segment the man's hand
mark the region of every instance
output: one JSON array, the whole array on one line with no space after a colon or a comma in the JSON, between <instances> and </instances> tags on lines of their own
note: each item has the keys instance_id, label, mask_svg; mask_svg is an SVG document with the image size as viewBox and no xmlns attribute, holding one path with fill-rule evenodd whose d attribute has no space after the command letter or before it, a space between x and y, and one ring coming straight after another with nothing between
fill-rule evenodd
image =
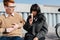
<instances>
[{"instance_id":1,"label":"man's hand","mask_svg":"<svg viewBox=\"0 0 60 40\"><path fill-rule=\"evenodd\" d=\"M36 37L32 40L38 40L38 38Z\"/></svg>"},{"instance_id":2,"label":"man's hand","mask_svg":"<svg viewBox=\"0 0 60 40\"><path fill-rule=\"evenodd\" d=\"M6 32L10 32L20 27L19 26L19 25L15 23L11 25L13 26L10 28L6 28Z\"/></svg>"}]
</instances>

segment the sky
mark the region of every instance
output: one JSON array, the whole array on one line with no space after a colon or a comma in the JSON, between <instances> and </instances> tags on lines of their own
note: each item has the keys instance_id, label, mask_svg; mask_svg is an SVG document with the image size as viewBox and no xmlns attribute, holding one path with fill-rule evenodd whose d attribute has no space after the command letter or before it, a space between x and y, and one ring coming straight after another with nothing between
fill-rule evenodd
<instances>
[{"instance_id":1,"label":"sky","mask_svg":"<svg viewBox=\"0 0 60 40\"><path fill-rule=\"evenodd\" d=\"M16 3L20 3L27 4L34 4L34 3L46 5L56 5L60 6L60 0L15 0ZM1 3L3 0L0 0Z\"/></svg>"}]
</instances>

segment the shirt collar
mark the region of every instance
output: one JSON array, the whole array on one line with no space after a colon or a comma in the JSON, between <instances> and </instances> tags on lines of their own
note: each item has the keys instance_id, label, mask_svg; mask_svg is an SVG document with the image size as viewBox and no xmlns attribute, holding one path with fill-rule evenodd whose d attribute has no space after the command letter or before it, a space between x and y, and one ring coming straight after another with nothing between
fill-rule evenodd
<instances>
[{"instance_id":1,"label":"shirt collar","mask_svg":"<svg viewBox=\"0 0 60 40\"><path fill-rule=\"evenodd\" d=\"M5 15L7 18L9 14L5 13ZM12 13L11 16L14 16L14 13Z\"/></svg>"}]
</instances>

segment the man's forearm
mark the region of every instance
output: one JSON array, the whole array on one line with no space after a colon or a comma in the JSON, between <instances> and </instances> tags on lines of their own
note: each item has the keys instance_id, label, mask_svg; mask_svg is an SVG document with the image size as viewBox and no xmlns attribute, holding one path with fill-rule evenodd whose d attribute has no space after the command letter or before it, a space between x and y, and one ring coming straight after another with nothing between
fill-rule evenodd
<instances>
[{"instance_id":1,"label":"man's forearm","mask_svg":"<svg viewBox=\"0 0 60 40\"><path fill-rule=\"evenodd\" d=\"M0 28L0 33L3 33L5 30L5 28Z\"/></svg>"},{"instance_id":2,"label":"man's forearm","mask_svg":"<svg viewBox=\"0 0 60 40\"><path fill-rule=\"evenodd\" d=\"M6 28L6 32L11 32L16 29L14 28Z\"/></svg>"}]
</instances>

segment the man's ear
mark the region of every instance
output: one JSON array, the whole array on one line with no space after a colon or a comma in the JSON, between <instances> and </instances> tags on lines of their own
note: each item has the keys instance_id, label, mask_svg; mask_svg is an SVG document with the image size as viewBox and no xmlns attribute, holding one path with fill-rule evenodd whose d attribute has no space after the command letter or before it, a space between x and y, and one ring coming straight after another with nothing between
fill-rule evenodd
<instances>
[{"instance_id":1,"label":"man's ear","mask_svg":"<svg viewBox=\"0 0 60 40\"><path fill-rule=\"evenodd\" d=\"M6 8L6 6L3 7Z\"/></svg>"}]
</instances>

